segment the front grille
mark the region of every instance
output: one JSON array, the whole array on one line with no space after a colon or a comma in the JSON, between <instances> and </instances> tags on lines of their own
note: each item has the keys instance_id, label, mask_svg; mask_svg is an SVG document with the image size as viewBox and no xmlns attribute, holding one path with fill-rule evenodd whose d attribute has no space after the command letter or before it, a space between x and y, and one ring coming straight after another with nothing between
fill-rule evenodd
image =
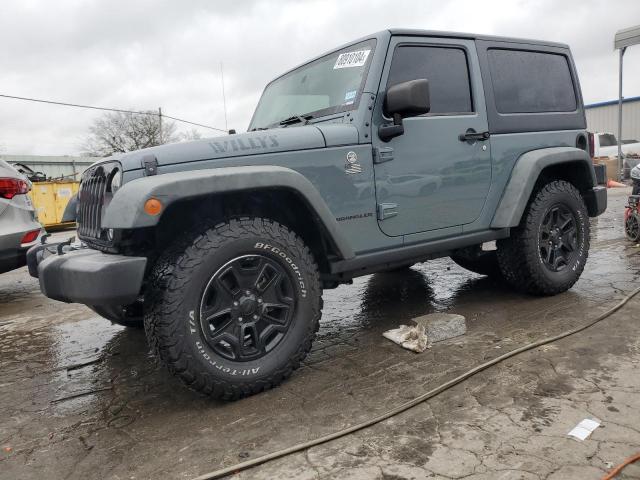
<instances>
[{"instance_id":1,"label":"front grille","mask_svg":"<svg viewBox=\"0 0 640 480\"><path fill-rule=\"evenodd\" d=\"M79 189L78 198L77 221L77 232L80 239L93 243L95 242L102 243L106 243L106 233L102 228L102 219L104 208L109 202L111 198L111 194L107 190L110 177L113 171L118 165L115 161L90 167L83 175Z\"/></svg>"}]
</instances>

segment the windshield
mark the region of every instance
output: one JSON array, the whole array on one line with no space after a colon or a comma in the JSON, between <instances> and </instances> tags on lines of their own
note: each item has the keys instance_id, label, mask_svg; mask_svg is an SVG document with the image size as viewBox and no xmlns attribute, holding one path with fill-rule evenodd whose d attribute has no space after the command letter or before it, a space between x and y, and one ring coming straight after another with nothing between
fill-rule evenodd
<instances>
[{"instance_id":1,"label":"windshield","mask_svg":"<svg viewBox=\"0 0 640 480\"><path fill-rule=\"evenodd\" d=\"M339 50L298 68L271 82L266 88L255 111L249 130L274 126L283 120L298 116L318 116L350 110L357 107L375 45L375 40L369 40Z\"/></svg>"}]
</instances>

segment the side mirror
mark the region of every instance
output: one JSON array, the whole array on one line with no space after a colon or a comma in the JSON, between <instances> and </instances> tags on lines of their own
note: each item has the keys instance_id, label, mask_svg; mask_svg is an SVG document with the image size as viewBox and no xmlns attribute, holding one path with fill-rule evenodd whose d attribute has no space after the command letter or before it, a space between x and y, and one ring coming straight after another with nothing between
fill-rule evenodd
<instances>
[{"instance_id":1,"label":"side mirror","mask_svg":"<svg viewBox=\"0 0 640 480\"><path fill-rule=\"evenodd\" d=\"M394 85L387 90L385 97L385 108L386 112L392 115L394 120L393 125L383 125L379 127L378 134L381 140L386 142L395 137L404 134L404 128L401 120L406 117L421 115L430 111L430 105L429 84L427 79L415 79Z\"/></svg>"}]
</instances>

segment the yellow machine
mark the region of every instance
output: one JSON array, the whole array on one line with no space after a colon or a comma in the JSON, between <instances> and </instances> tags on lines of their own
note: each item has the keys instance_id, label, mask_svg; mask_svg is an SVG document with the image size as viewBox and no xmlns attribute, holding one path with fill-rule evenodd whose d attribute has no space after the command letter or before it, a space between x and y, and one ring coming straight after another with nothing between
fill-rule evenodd
<instances>
[{"instance_id":1,"label":"yellow machine","mask_svg":"<svg viewBox=\"0 0 640 480\"><path fill-rule=\"evenodd\" d=\"M80 182L72 181L46 181L44 182L34 182L31 191L29 195L35 207L39 220L45 228L54 227L58 227L73 226L73 222L62 223L62 218L65 208L71 197L77 193Z\"/></svg>"}]
</instances>

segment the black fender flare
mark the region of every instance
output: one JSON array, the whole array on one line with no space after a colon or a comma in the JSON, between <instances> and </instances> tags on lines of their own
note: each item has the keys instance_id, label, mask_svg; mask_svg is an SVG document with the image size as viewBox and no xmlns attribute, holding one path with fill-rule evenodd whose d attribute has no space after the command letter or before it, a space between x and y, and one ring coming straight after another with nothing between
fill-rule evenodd
<instances>
[{"instance_id":1,"label":"black fender flare","mask_svg":"<svg viewBox=\"0 0 640 480\"><path fill-rule=\"evenodd\" d=\"M518 226L535 185L542 171L549 166L571 163L573 169L577 163L581 164L591 178L587 180L591 191L597 184L595 173L591 159L586 151L573 147L553 147L529 151L523 154L518 158L492 220L491 228L505 228ZM589 192L581 192L585 195Z\"/></svg>"},{"instance_id":2,"label":"black fender flare","mask_svg":"<svg viewBox=\"0 0 640 480\"><path fill-rule=\"evenodd\" d=\"M237 192L245 190L271 189L278 188L292 190L301 196L315 214L321 225L343 259L353 258L355 255L351 246L342 232L334 216L313 184L301 174L289 168L268 165L256 166L223 167L162 174L136 179L126 183L118 190L107 207L102 222L103 228L130 229L153 227L159 222L161 215L152 216L146 213L143 208L145 202L151 198L156 198L162 203L163 211L174 202L211 194Z\"/></svg>"}]
</instances>

